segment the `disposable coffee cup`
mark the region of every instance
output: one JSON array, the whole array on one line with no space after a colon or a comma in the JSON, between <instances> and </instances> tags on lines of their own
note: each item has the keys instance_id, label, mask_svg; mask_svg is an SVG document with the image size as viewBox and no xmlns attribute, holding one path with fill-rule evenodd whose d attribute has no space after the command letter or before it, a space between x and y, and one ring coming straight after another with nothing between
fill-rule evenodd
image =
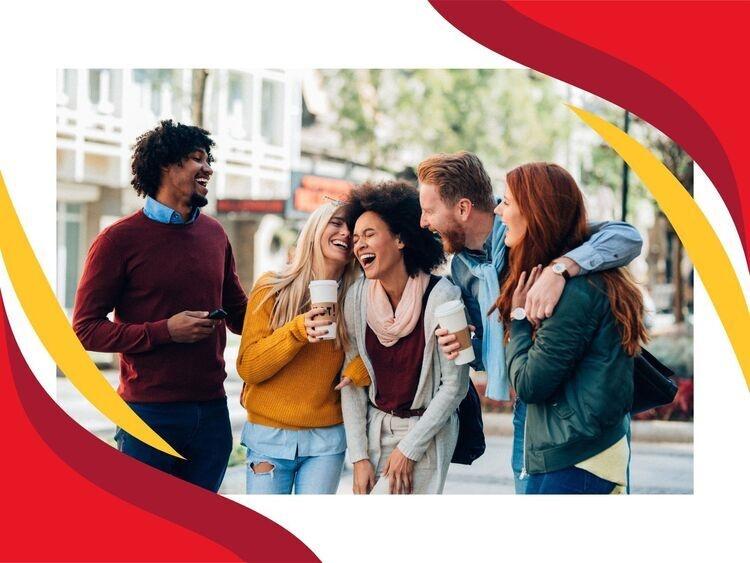
<instances>
[{"instance_id":1,"label":"disposable coffee cup","mask_svg":"<svg viewBox=\"0 0 750 563\"><path fill-rule=\"evenodd\" d=\"M309 286L312 308L324 308L325 312L322 315L315 317L315 320L331 320L332 324L326 327L318 327L321 329L327 329L327 332L319 337L321 340L331 340L336 338L336 331L338 282L334 280L315 280L310 282Z\"/></svg>"},{"instance_id":2,"label":"disposable coffee cup","mask_svg":"<svg viewBox=\"0 0 750 563\"><path fill-rule=\"evenodd\" d=\"M471 341L470 333L467 324L465 309L463 304L459 299L441 304L435 310L436 317L441 328L447 329L449 333L455 335L460 345L459 351L457 356L454 360L456 365L463 365L473 361L475 356Z\"/></svg>"}]
</instances>

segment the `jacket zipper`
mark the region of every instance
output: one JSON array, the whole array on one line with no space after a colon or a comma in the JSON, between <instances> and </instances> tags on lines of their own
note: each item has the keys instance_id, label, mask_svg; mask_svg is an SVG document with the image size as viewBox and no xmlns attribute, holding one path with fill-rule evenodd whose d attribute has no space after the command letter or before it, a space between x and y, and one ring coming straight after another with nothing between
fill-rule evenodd
<instances>
[{"instance_id":1,"label":"jacket zipper","mask_svg":"<svg viewBox=\"0 0 750 563\"><path fill-rule=\"evenodd\" d=\"M524 480L528 476L527 469L527 432L528 412L528 408L525 414L524 421L523 444L523 463L521 472L519 476L519 480Z\"/></svg>"}]
</instances>

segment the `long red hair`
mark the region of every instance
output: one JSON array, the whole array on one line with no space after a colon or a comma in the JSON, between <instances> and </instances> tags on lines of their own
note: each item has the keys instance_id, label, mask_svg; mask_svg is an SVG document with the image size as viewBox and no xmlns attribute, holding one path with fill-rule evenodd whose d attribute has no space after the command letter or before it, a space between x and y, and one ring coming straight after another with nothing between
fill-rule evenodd
<instances>
[{"instance_id":1,"label":"long red hair","mask_svg":"<svg viewBox=\"0 0 750 563\"><path fill-rule=\"evenodd\" d=\"M538 264L546 264L579 246L588 238L587 215L582 193L572 176L563 168L555 164L539 162L522 165L512 170L506 176L507 188L512 194L520 213L527 222L526 231L521 241L509 251L508 271L493 309L497 307L508 336L512 297L522 271L529 272ZM641 293L627 270L622 267L601 272L613 314L619 326L622 337L622 344L627 354L634 356L648 339L643 320L643 299Z\"/></svg>"}]
</instances>

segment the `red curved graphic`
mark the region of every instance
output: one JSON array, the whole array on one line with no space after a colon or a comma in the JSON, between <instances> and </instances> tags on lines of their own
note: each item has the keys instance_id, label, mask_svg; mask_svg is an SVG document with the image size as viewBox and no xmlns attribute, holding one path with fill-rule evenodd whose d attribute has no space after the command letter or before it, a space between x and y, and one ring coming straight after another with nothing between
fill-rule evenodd
<instances>
[{"instance_id":1,"label":"red curved graphic","mask_svg":"<svg viewBox=\"0 0 750 563\"><path fill-rule=\"evenodd\" d=\"M746 26L750 18L750 3L739 2L522 2L432 0L431 4L444 18L465 34L489 48L529 67L579 87L628 109L658 128L682 146L705 171L723 198L734 221L745 251L746 261L750 263L750 234L747 227L750 211L747 191L739 188L750 183L750 165L745 154L747 127L746 98L744 68L738 68L738 62L747 58Z\"/></svg>"},{"instance_id":2,"label":"red curved graphic","mask_svg":"<svg viewBox=\"0 0 750 563\"><path fill-rule=\"evenodd\" d=\"M3 462L0 466L0 480L5 486L3 503L6 516L3 532L3 558L9 560L236 561L318 561L313 553L288 531L256 512L149 467L121 454L80 427L46 394L27 365L13 337L0 295L0 411L0 427L4 428Z\"/></svg>"}]
</instances>

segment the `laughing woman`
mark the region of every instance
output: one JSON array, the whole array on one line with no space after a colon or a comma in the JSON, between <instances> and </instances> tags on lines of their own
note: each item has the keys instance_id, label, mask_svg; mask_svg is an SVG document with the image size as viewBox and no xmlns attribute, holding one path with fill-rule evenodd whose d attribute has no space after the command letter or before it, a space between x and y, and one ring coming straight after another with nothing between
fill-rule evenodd
<instances>
[{"instance_id":1,"label":"laughing woman","mask_svg":"<svg viewBox=\"0 0 750 563\"><path fill-rule=\"evenodd\" d=\"M460 290L446 279L431 275L432 270L445 261L441 245L429 231L420 227L420 209L417 189L400 181L366 186L354 190L346 211L347 221L353 228L353 250L366 275L353 284L346 297L345 316L350 344L347 350L347 364L343 374L357 383L342 388L342 406L350 459L354 465L354 493L441 493L458 436L458 420L456 409L468 391L468 366L458 366L439 352L434 334L437 324L434 309L444 302L460 299ZM361 387L362 373L369 376L369 386Z\"/></svg>"},{"instance_id":2,"label":"laughing woman","mask_svg":"<svg viewBox=\"0 0 750 563\"><path fill-rule=\"evenodd\" d=\"M546 264L581 244L587 237L586 211L581 191L569 173L558 165L532 162L510 171L507 176L506 195L496 209L507 227L505 242L510 255L497 305L509 335L506 357L511 382L518 395L527 405L524 472L529 474L526 494L619 493L626 489L629 449L626 437L633 394L633 358L647 338L643 322L643 303L641 294L625 269L620 268L572 278L567 282L554 314L537 327L527 320L524 309L526 294L540 272L538 264Z\"/></svg>"},{"instance_id":3,"label":"laughing woman","mask_svg":"<svg viewBox=\"0 0 750 563\"><path fill-rule=\"evenodd\" d=\"M260 278L250 294L236 369L244 382L242 402L249 414L242 433L242 442L247 448L247 494L268 493L336 493L339 481L346 447L339 393L333 389L343 364L346 339L344 323L338 322L336 340L319 340L329 322L315 317L324 311L320 308L310 309L309 283L315 279L339 280L338 300L339 309L347 290L356 276L356 265L352 259L350 231L344 219L342 208L329 203L315 211L304 226L289 264L281 273L268 273Z\"/></svg>"}]
</instances>

